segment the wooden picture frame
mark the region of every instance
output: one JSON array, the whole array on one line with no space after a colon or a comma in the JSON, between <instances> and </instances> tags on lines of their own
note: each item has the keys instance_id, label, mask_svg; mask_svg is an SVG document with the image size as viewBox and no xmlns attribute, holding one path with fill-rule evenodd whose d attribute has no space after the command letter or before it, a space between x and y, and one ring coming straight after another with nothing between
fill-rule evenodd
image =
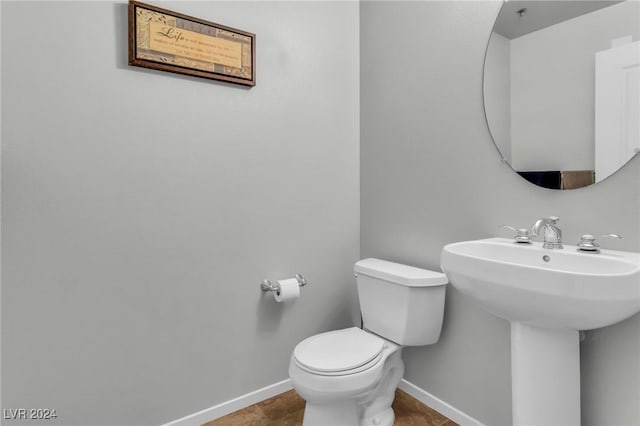
<instances>
[{"instance_id":1,"label":"wooden picture frame","mask_svg":"<svg viewBox=\"0 0 640 426\"><path fill-rule=\"evenodd\" d=\"M132 0L129 1L129 65L171 72L248 86L255 86L255 34L167 10Z\"/></svg>"}]
</instances>

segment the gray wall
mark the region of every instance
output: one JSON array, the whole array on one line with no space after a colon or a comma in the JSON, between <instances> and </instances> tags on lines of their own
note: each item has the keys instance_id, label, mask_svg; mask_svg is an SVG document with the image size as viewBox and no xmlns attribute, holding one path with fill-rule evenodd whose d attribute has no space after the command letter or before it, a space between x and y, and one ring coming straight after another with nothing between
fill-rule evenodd
<instances>
[{"instance_id":1,"label":"gray wall","mask_svg":"<svg viewBox=\"0 0 640 426\"><path fill-rule=\"evenodd\" d=\"M482 102L482 73L484 50L501 2L426 2L361 2L361 257L374 256L428 268L438 268L441 248L447 243L507 234L500 225L530 226L539 216L559 215L566 242L573 242L583 233L620 232L625 239L607 244L611 247L637 251L640 247L640 158L635 158L614 176L592 187L569 191L546 190L527 183L500 161L485 124ZM491 426L511 423L509 324L486 313L449 287L442 339L433 346L405 349L406 379ZM614 326L589 333L582 347L583 420L585 425L640 425L640 315Z\"/></svg>"},{"instance_id":2,"label":"gray wall","mask_svg":"<svg viewBox=\"0 0 640 426\"><path fill-rule=\"evenodd\" d=\"M102 2L2 2L2 408L39 407L57 409L58 419L45 424L84 425L136 425L164 423L287 378L288 359L296 342L317 332L350 325L354 319L355 295L352 267L359 250L359 121L358 4L353 2L162 2L165 8L257 33L257 86L252 89L126 66L127 4ZM296 303L283 305L262 297L258 285L263 278L289 278L299 271L311 282Z\"/></svg>"}]
</instances>

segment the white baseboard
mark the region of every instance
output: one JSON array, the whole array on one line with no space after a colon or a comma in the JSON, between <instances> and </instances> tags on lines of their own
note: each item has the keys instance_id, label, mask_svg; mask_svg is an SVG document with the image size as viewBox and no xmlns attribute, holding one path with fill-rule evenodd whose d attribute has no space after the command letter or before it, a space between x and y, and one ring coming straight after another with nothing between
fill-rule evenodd
<instances>
[{"instance_id":1,"label":"white baseboard","mask_svg":"<svg viewBox=\"0 0 640 426\"><path fill-rule=\"evenodd\" d=\"M162 426L199 426L209 421L219 418L236 411L290 390L293 389L290 379L287 379L280 382L265 387L214 406L165 424ZM398 387L398 388L462 426L484 426L481 422L404 379L403 378Z\"/></svg>"},{"instance_id":2,"label":"white baseboard","mask_svg":"<svg viewBox=\"0 0 640 426\"><path fill-rule=\"evenodd\" d=\"M433 409L462 426L485 426L481 422L424 390L411 383L404 379L403 378L398 387L398 388Z\"/></svg>"},{"instance_id":3,"label":"white baseboard","mask_svg":"<svg viewBox=\"0 0 640 426\"><path fill-rule=\"evenodd\" d=\"M290 390L293 389L290 379L287 379L280 382L265 387L214 406L165 424L162 426L199 426L209 421L219 418L236 411Z\"/></svg>"}]
</instances>

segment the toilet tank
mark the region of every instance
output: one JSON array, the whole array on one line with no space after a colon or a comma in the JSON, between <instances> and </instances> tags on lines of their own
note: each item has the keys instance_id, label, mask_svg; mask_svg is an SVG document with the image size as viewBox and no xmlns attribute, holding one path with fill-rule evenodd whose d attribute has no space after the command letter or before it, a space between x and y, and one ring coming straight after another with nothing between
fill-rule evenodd
<instances>
[{"instance_id":1,"label":"toilet tank","mask_svg":"<svg viewBox=\"0 0 640 426\"><path fill-rule=\"evenodd\" d=\"M354 268L356 275L358 294L363 320L364 328L382 337L404 346L418 346L431 344L438 341L442 327L446 285L449 279L442 273L372 258L357 261Z\"/></svg>"}]
</instances>

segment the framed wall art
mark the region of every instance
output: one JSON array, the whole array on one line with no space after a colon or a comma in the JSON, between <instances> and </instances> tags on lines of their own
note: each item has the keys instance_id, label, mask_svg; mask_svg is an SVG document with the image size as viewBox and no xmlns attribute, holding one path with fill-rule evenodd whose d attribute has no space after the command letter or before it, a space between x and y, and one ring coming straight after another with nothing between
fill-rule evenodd
<instances>
[{"instance_id":1,"label":"framed wall art","mask_svg":"<svg viewBox=\"0 0 640 426\"><path fill-rule=\"evenodd\" d=\"M131 0L129 4L129 65L171 72L248 86L255 86L255 34L174 12L150 5Z\"/></svg>"}]
</instances>

